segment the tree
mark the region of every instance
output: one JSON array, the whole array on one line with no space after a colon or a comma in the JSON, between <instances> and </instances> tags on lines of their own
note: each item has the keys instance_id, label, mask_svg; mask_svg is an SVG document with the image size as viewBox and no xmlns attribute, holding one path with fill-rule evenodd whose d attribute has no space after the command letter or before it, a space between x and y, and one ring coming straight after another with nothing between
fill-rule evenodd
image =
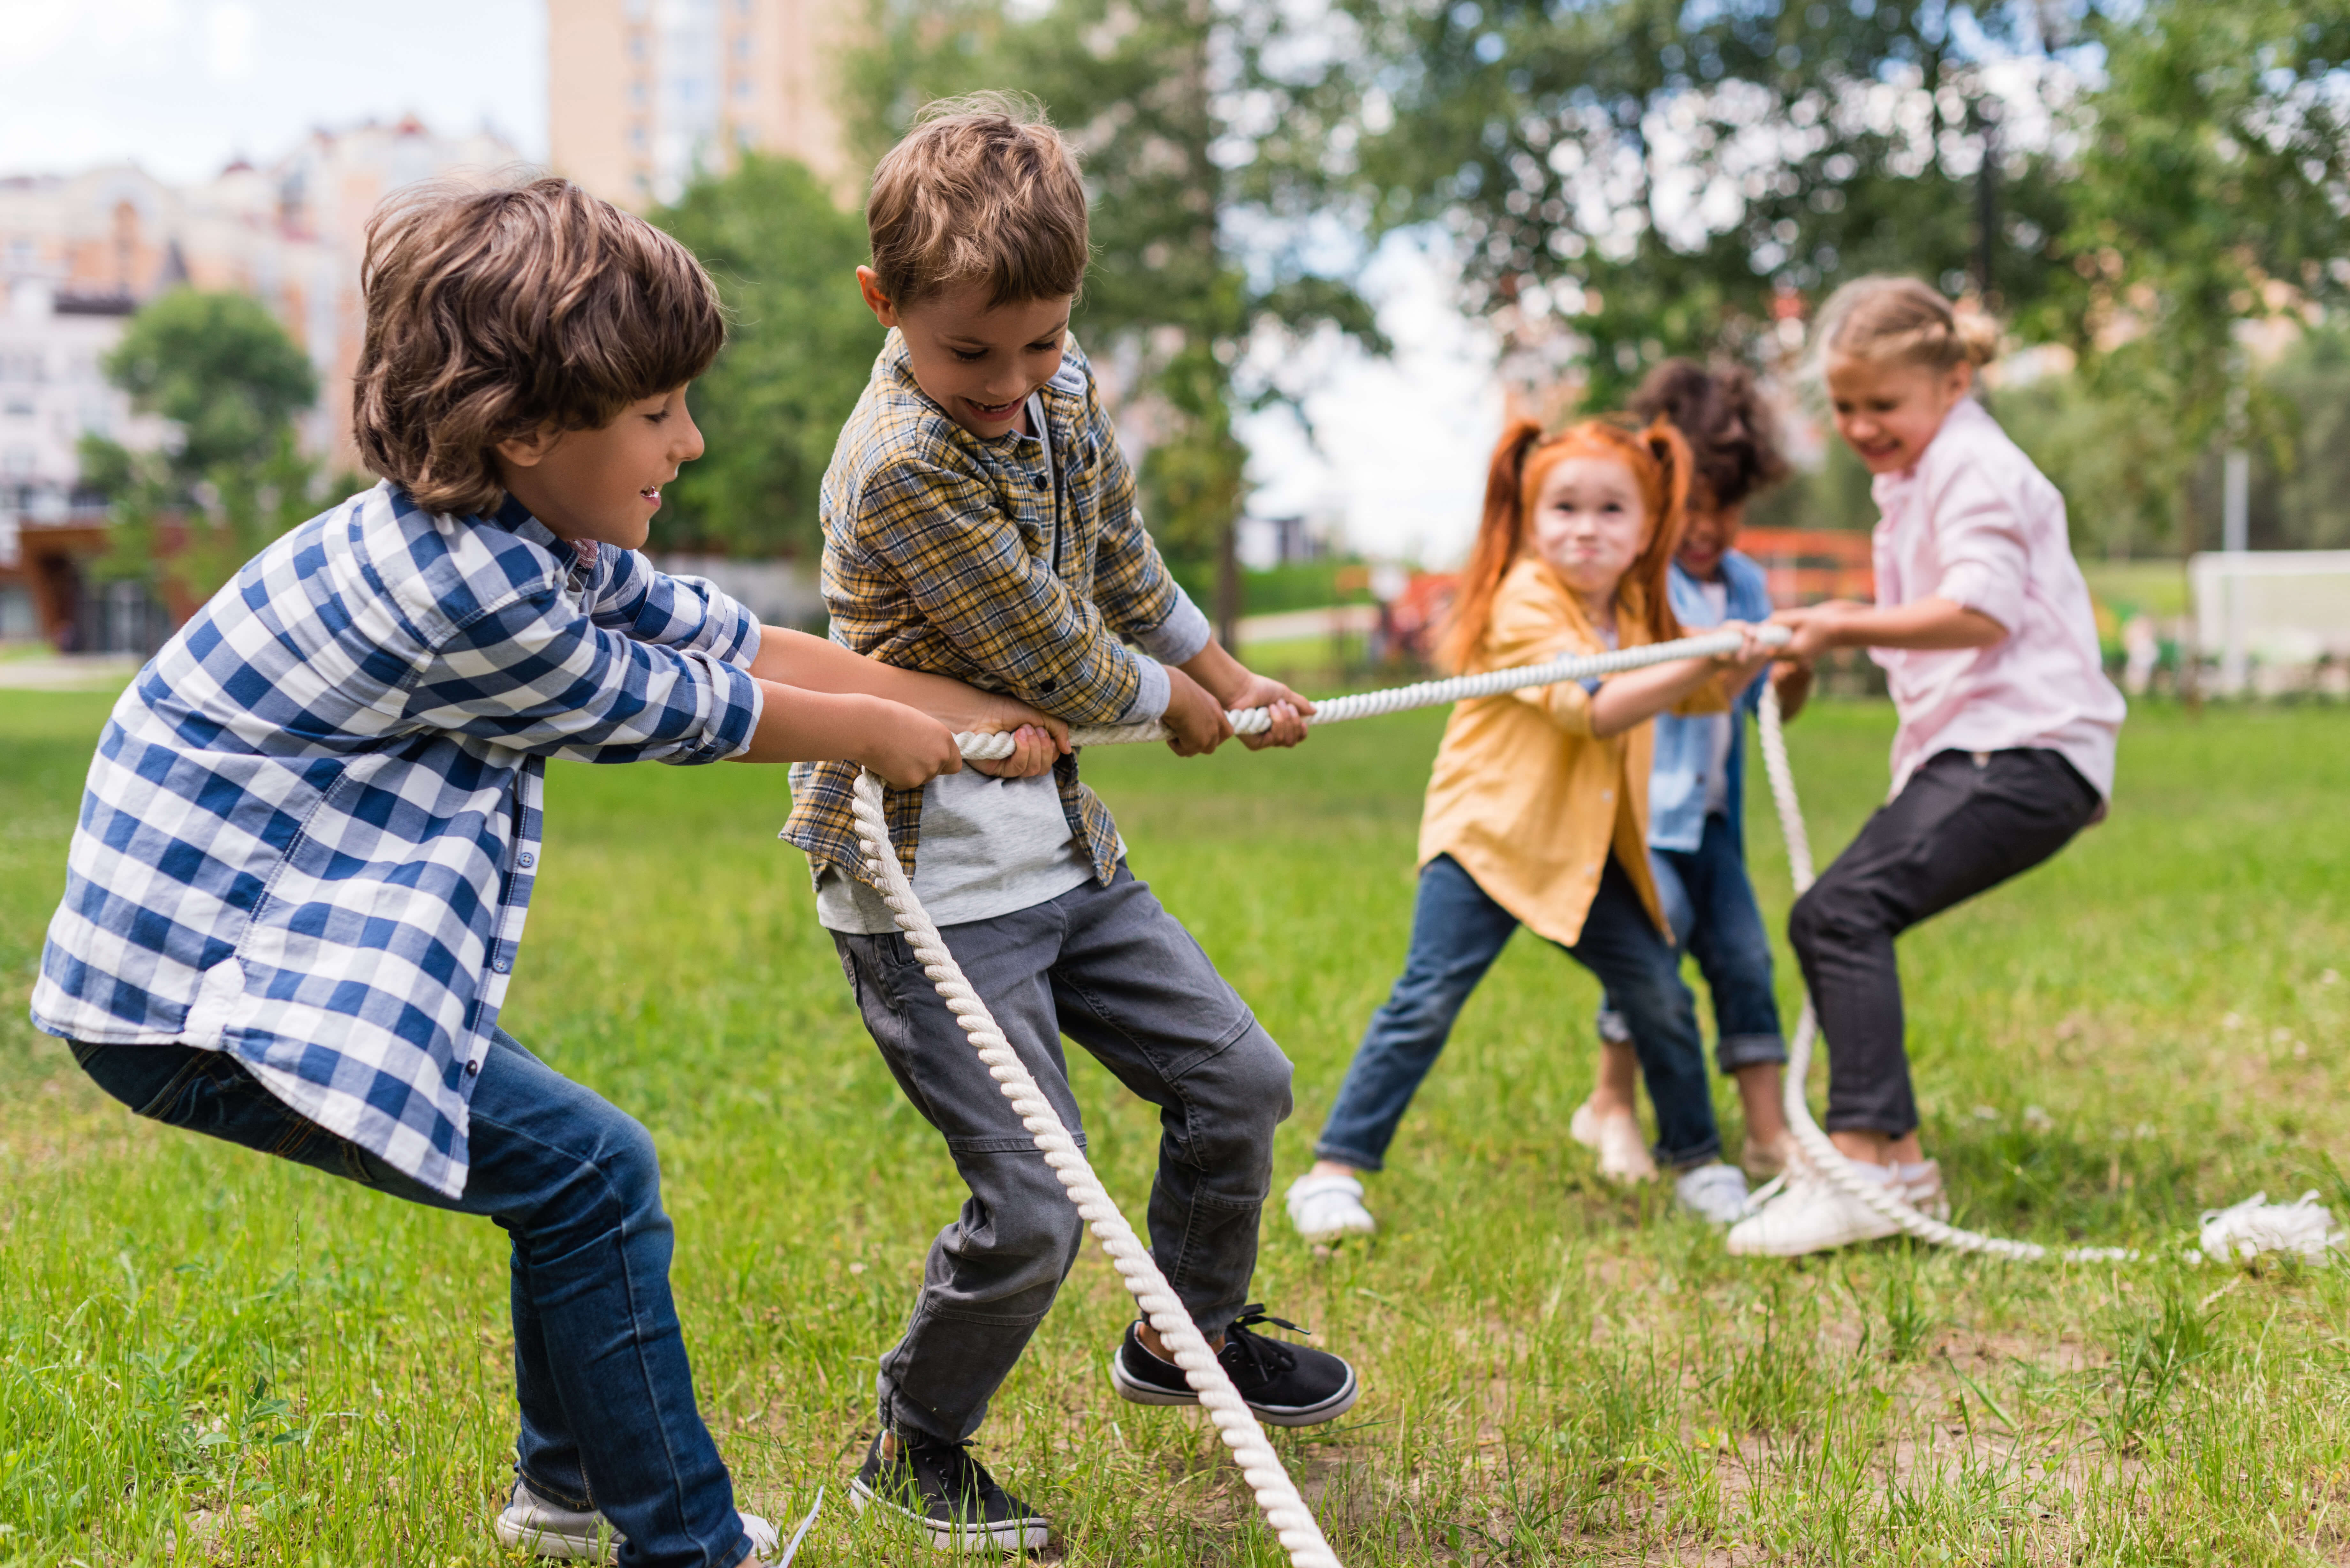
<instances>
[{"instance_id":1,"label":"tree","mask_svg":"<svg viewBox=\"0 0 2350 1568\"><path fill-rule=\"evenodd\" d=\"M172 421L174 439L160 452L133 452L105 438L84 436L79 452L83 483L109 496L112 524L109 553L98 566L101 576L145 581L189 605L207 597L264 545L310 514L318 467L300 452L292 420L316 399L317 380L308 359L260 303L246 296L179 288L161 296L135 315L103 368L110 381L130 395L134 407Z\"/></svg>"},{"instance_id":2,"label":"tree","mask_svg":"<svg viewBox=\"0 0 2350 1568\"><path fill-rule=\"evenodd\" d=\"M731 317L730 343L691 393L695 417L707 436L706 456L686 466L665 497L669 504L659 524L665 545L746 556L794 555L821 548L816 493L837 435L862 390L884 335L858 296L854 274L868 254L861 219L842 210L809 171L796 161L750 153L728 175L699 179L653 220L696 253L718 281Z\"/></svg>"},{"instance_id":3,"label":"tree","mask_svg":"<svg viewBox=\"0 0 2350 1568\"><path fill-rule=\"evenodd\" d=\"M1224 553L1243 500L1245 452L1232 430L1234 410L1255 396L1280 396L1278 386L1239 389L1234 369L1260 334L1276 337L1332 327L1383 349L1369 307L1348 286L1305 265L1302 250L1279 243L1267 183L1251 171L1253 136L1234 119L1231 94L1251 39L1211 0L1055 0L1013 8L998 0L896 5L885 0L875 13L874 45L851 57L848 95L861 151L874 158L897 140L922 102L987 87L1033 94L1083 151L1097 258L1076 314L1073 329L1124 395L1123 423L1149 432L1139 474L1149 527L1170 556L1195 567Z\"/></svg>"},{"instance_id":4,"label":"tree","mask_svg":"<svg viewBox=\"0 0 2350 1568\"><path fill-rule=\"evenodd\" d=\"M1530 384L1580 378L1590 400L1610 403L1666 354L1771 356L1800 337L1800 317L1838 277L1871 271L1918 272L1950 288L1969 285L2011 308L2035 308L2045 295L2069 216L2058 162L2064 119L2006 125L2019 84L2064 81L2046 48L2064 36L2042 5L1998 3L1962 16L1933 0L1862 0L1688 6L1672 0L1336 0L1351 45L1268 80L1283 119L1312 126L1339 156L1324 159L1321 178L1334 202L1352 206L1376 232L1435 223L1458 238L1470 305L1501 330L1509 370ZM1302 170L1314 151L1299 145L1289 161Z\"/></svg>"},{"instance_id":5,"label":"tree","mask_svg":"<svg viewBox=\"0 0 2350 1568\"><path fill-rule=\"evenodd\" d=\"M2160 0L2095 20L2095 36L2106 52L2106 81L2085 103L2094 128L2080 155L2066 244L2073 273L2062 326L2082 351L2092 393L2127 413L2114 421L2113 442L2126 455L2133 537L2182 552L2210 541L2192 474L2218 445L2266 444L2274 461L2291 466L2293 422L2286 405L2263 383L2247 338L2263 320L2296 332L2350 295L2350 13L2266 0Z\"/></svg>"}]
</instances>

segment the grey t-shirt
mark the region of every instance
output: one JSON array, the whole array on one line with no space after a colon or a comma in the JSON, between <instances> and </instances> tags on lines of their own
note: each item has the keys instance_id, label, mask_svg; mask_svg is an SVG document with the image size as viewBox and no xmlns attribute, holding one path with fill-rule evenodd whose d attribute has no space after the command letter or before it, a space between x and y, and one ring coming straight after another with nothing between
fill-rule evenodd
<instances>
[{"instance_id":1,"label":"grey t-shirt","mask_svg":"<svg viewBox=\"0 0 2350 1568\"><path fill-rule=\"evenodd\" d=\"M1070 828L1053 774L1016 780L994 778L967 765L962 772L937 776L924 787L913 890L936 924L946 926L1009 914L1058 898L1093 875L1088 857ZM1204 615L1177 588L1178 606L1164 625L1139 641L1146 655L1143 689L1123 718L1128 723L1157 718L1167 709L1170 683L1159 663L1184 663L1205 647L1211 629ZM854 934L876 934L898 929L887 904L863 882L829 869L816 881L817 913L825 929ZM1030 433L1019 438L1037 441L1048 464L1054 461L1041 400L1032 394L1026 411Z\"/></svg>"}]
</instances>

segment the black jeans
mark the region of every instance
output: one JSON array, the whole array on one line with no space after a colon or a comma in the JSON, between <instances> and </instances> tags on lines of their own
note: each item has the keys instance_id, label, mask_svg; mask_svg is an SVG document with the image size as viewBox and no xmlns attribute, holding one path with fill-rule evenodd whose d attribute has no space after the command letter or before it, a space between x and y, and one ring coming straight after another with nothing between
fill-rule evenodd
<instances>
[{"instance_id":1,"label":"black jeans","mask_svg":"<svg viewBox=\"0 0 2350 1568\"><path fill-rule=\"evenodd\" d=\"M1918 1127L1904 1042L1904 1012L1893 939L1910 927L2044 861L2098 816L2102 803L2095 790L2056 751L2015 749L1986 753L1942 752L1923 763L1793 908L1789 932L1826 1039L1831 1074L1825 1128L1877 1131L1898 1138Z\"/></svg>"}]
</instances>

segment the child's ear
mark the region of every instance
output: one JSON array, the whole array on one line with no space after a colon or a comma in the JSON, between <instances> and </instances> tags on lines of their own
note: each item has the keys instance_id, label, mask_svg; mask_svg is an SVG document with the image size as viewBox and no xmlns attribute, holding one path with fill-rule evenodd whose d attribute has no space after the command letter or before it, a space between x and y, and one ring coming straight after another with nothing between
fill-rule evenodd
<instances>
[{"instance_id":1,"label":"child's ear","mask_svg":"<svg viewBox=\"0 0 2350 1568\"><path fill-rule=\"evenodd\" d=\"M535 467L545 460L560 440L563 432L552 424L546 424L520 436L507 438L497 442L493 450L503 462L522 468Z\"/></svg>"},{"instance_id":2,"label":"child's ear","mask_svg":"<svg viewBox=\"0 0 2350 1568\"><path fill-rule=\"evenodd\" d=\"M881 290L878 275L870 265L860 265L856 270L861 295L869 310L885 328L892 328L900 325L897 309L893 302Z\"/></svg>"}]
</instances>

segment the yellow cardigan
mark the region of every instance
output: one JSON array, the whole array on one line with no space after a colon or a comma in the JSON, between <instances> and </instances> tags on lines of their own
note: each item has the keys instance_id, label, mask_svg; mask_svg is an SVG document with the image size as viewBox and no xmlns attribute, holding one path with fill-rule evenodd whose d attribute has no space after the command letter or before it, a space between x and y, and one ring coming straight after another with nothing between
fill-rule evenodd
<instances>
[{"instance_id":1,"label":"yellow cardigan","mask_svg":"<svg viewBox=\"0 0 2350 1568\"><path fill-rule=\"evenodd\" d=\"M1537 934L1566 946L1577 941L1612 849L1660 933L1671 937L1649 867L1646 842L1653 726L1646 722L1606 740L1593 735L1589 695L1579 683L1565 682L1459 703L1448 722L1428 792L1419 844L1419 864L1451 855L1489 896ZM1497 592L1475 664L1478 669L1506 668L1606 649L1575 595L1544 562L1530 556L1514 564ZM1638 595L1627 587L1617 607L1620 647L1651 641ZM1728 702L1711 682L1675 709L1682 712L1722 712Z\"/></svg>"}]
</instances>

